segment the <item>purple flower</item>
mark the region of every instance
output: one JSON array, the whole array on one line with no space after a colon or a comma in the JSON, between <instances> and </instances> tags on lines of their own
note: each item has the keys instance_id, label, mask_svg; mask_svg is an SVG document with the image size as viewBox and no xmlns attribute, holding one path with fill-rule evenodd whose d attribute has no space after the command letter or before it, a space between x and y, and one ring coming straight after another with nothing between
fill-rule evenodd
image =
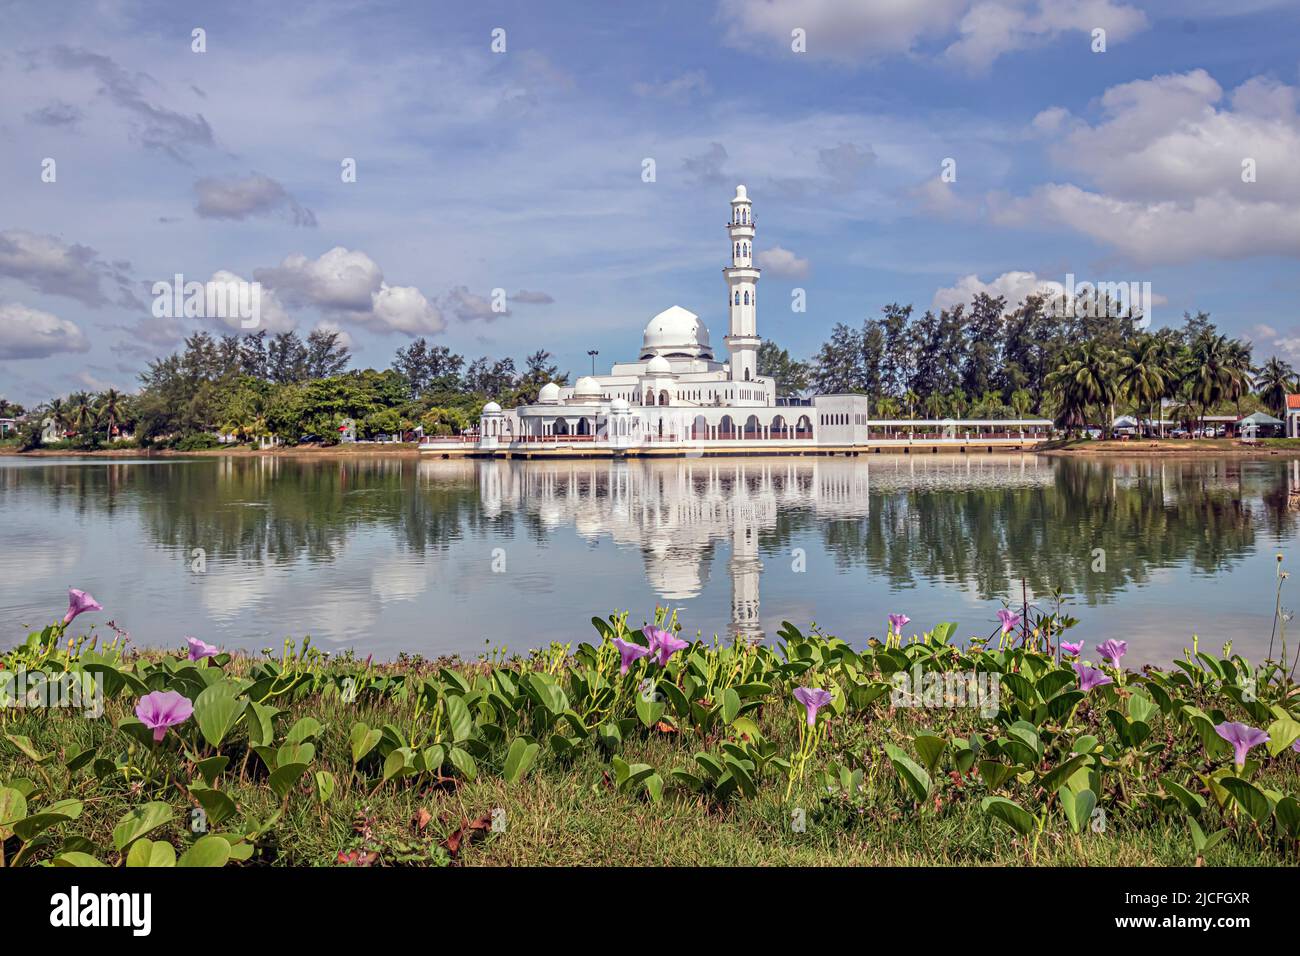
<instances>
[{"instance_id":1,"label":"purple flower","mask_svg":"<svg viewBox=\"0 0 1300 956\"><path fill-rule=\"evenodd\" d=\"M892 613L888 615L889 623L895 632L901 635L901 631L902 627L908 624L911 620L906 614L894 614Z\"/></svg>"},{"instance_id":2,"label":"purple flower","mask_svg":"<svg viewBox=\"0 0 1300 956\"><path fill-rule=\"evenodd\" d=\"M832 695L829 691L818 688L809 688L799 687L794 690L793 694L796 700L804 706L807 712L807 727L814 727L818 710L832 701Z\"/></svg>"},{"instance_id":3,"label":"purple flower","mask_svg":"<svg viewBox=\"0 0 1300 956\"><path fill-rule=\"evenodd\" d=\"M1214 727L1219 736L1231 744L1234 750L1234 763L1239 770L1244 766L1249 750L1255 746L1269 741L1269 736L1265 731L1237 722L1225 722Z\"/></svg>"},{"instance_id":4,"label":"purple flower","mask_svg":"<svg viewBox=\"0 0 1300 956\"><path fill-rule=\"evenodd\" d=\"M672 654L689 646L689 643L678 638L669 631L651 626L647 626L643 631L649 642L651 652L657 653L660 666L666 666Z\"/></svg>"},{"instance_id":5,"label":"purple flower","mask_svg":"<svg viewBox=\"0 0 1300 956\"><path fill-rule=\"evenodd\" d=\"M1079 679L1080 689L1087 693L1093 689L1100 686L1113 683L1112 679L1101 671L1097 669L1076 661L1073 666Z\"/></svg>"},{"instance_id":6,"label":"purple flower","mask_svg":"<svg viewBox=\"0 0 1300 956\"><path fill-rule=\"evenodd\" d=\"M1021 619L1020 615L1007 609L1001 609L996 613L1000 621L1003 635L1007 634L1019 624Z\"/></svg>"},{"instance_id":7,"label":"purple flower","mask_svg":"<svg viewBox=\"0 0 1300 956\"><path fill-rule=\"evenodd\" d=\"M1061 651L1077 657L1081 654L1084 644L1083 640L1077 643L1061 642L1060 647Z\"/></svg>"},{"instance_id":8,"label":"purple flower","mask_svg":"<svg viewBox=\"0 0 1300 956\"><path fill-rule=\"evenodd\" d=\"M193 715L193 706L191 701L176 691L155 691L141 698L135 709L135 714L146 727L153 730L155 743L162 740L168 728L183 723Z\"/></svg>"},{"instance_id":9,"label":"purple flower","mask_svg":"<svg viewBox=\"0 0 1300 956\"><path fill-rule=\"evenodd\" d=\"M1292 750L1300 754L1300 739L1297 739L1292 745Z\"/></svg>"},{"instance_id":10,"label":"purple flower","mask_svg":"<svg viewBox=\"0 0 1300 956\"><path fill-rule=\"evenodd\" d=\"M103 610L102 606L87 592L73 588L69 588L68 598L69 604L67 612L63 620L65 626L81 613L94 610Z\"/></svg>"},{"instance_id":11,"label":"purple flower","mask_svg":"<svg viewBox=\"0 0 1300 956\"><path fill-rule=\"evenodd\" d=\"M1102 658L1110 661L1114 666L1118 667L1121 658L1126 654L1127 648L1127 643L1123 641L1119 641L1111 639L1104 642L1098 646L1098 653Z\"/></svg>"},{"instance_id":12,"label":"purple flower","mask_svg":"<svg viewBox=\"0 0 1300 956\"><path fill-rule=\"evenodd\" d=\"M614 637L613 642L620 652L621 660L620 673L625 675L634 661L651 654L650 648Z\"/></svg>"},{"instance_id":13,"label":"purple flower","mask_svg":"<svg viewBox=\"0 0 1300 956\"><path fill-rule=\"evenodd\" d=\"M199 639L192 637L186 638L189 647L188 654L189 661L197 661L204 658L216 656L219 652L218 648L208 644Z\"/></svg>"}]
</instances>

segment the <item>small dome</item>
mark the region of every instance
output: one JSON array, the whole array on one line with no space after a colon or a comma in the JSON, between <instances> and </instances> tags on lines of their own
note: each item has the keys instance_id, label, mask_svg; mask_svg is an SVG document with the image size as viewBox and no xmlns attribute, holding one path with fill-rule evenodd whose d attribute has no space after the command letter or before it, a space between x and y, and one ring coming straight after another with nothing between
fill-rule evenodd
<instances>
[{"instance_id":1,"label":"small dome","mask_svg":"<svg viewBox=\"0 0 1300 956\"><path fill-rule=\"evenodd\" d=\"M661 355L657 355L649 361L646 367L647 374L652 375L672 375L672 370L669 361Z\"/></svg>"},{"instance_id":2,"label":"small dome","mask_svg":"<svg viewBox=\"0 0 1300 956\"><path fill-rule=\"evenodd\" d=\"M601 394L601 387L598 381L594 378L590 376L583 376L578 379L575 386L574 395L588 397L599 397Z\"/></svg>"},{"instance_id":3,"label":"small dome","mask_svg":"<svg viewBox=\"0 0 1300 956\"><path fill-rule=\"evenodd\" d=\"M496 401L489 401L483 408L483 414L499 414L502 412L502 408Z\"/></svg>"},{"instance_id":4,"label":"small dome","mask_svg":"<svg viewBox=\"0 0 1300 956\"><path fill-rule=\"evenodd\" d=\"M738 185L736 188L736 194L732 201L734 203L749 202L747 194L747 188L743 185Z\"/></svg>"},{"instance_id":5,"label":"small dome","mask_svg":"<svg viewBox=\"0 0 1300 956\"><path fill-rule=\"evenodd\" d=\"M547 404L558 403L560 399L560 388L555 382L549 382L542 386L539 392L538 401Z\"/></svg>"},{"instance_id":6,"label":"small dome","mask_svg":"<svg viewBox=\"0 0 1300 956\"><path fill-rule=\"evenodd\" d=\"M630 403L625 399L620 397L621 398L615 398L611 403L611 411L616 412L622 412L630 410Z\"/></svg>"}]
</instances>

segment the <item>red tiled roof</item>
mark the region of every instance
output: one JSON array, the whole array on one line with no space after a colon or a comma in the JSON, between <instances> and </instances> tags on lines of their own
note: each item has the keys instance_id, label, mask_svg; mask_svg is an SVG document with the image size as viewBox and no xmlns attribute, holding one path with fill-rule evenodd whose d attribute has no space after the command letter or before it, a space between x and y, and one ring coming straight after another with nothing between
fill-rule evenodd
<instances>
[{"instance_id":1,"label":"red tiled roof","mask_svg":"<svg viewBox=\"0 0 1300 956\"><path fill-rule=\"evenodd\" d=\"M1287 394L1287 408L1300 408L1300 394Z\"/></svg>"}]
</instances>

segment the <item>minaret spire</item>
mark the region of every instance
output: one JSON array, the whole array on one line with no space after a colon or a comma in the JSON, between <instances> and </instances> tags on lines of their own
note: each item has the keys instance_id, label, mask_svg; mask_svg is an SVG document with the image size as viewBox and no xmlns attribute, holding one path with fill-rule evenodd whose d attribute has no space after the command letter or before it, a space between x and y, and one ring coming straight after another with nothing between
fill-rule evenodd
<instances>
[{"instance_id":1,"label":"minaret spire","mask_svg":"<svg viewBox=\"0 0 1300 956\"><path fill-rule=\"evenodd\" d=\"M729 333L724 340L730 354L730 377L732 381L754 381L757 377L756 359L758 347L761 341L757 335L756 320L756 286L761 273L753 264L753 242L755 227L752 215L752 205L744 185L737 185L735 197L731 201L732 213L727 228L731 242L731 265L723 270L728 286Z\"/></svg>"}]
</instances>

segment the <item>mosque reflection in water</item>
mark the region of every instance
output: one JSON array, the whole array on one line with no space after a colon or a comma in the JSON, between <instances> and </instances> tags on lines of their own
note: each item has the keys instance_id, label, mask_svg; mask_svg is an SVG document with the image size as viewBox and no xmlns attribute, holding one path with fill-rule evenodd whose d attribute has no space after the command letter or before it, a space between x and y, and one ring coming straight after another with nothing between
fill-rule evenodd
<instances>
[{"instance_id":1,"label":"mosque reflection in water","mask_svg":"<svg viewBox=\"0 0 1300 956\"><path fill-rule=\"evenodd\" d=\"M870 462L823 459L713 459L529 462L482 461L475 465L482 511L489 519L511 512L529 512L547 530L571 525L579 536L590 540L606 536L620 547L639 549L643 556L647 581L665 606L698 597L706 587L714 548L722 544L729 554L727 570L730 581L730 633L749 639L764 639L760 616L760 585L764 569L759 542L777 534L782 517L797 514L804 524L859 519L869 516L873 477L878 491L959 485L970 487L1044 484L1053 480L1050 466L1034 455L937 457L892 455ZM788 559L794 567L806 562L804 548L790 549ZM429 476L445 472L449 463L421 463Z\"/></svg>"}]
</instances>

